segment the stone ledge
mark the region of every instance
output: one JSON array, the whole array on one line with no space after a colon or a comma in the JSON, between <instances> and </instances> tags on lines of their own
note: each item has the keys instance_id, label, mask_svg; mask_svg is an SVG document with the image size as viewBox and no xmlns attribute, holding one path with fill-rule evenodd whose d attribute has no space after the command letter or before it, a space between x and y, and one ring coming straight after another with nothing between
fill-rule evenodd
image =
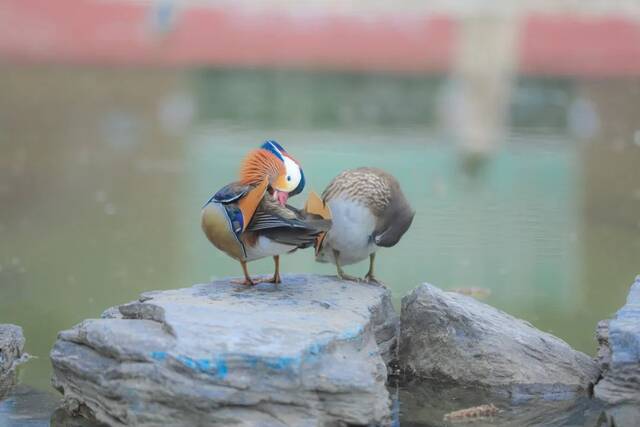
<instances>
[{"instance_id":1,"label":"stone ledge","mask_svg":"<svg viewBox=\"0 0 640 427\"><path fill-rule=\"evenodd\" d=\"M394 352L398 318L392 308L389 290L371 285L338 281L331 277L308 275L287 275L277 290L270 283L245 288L225 280L183 289L145 293L138 301L107 310L101 319L87 320L69 330L61 332L51 354L54 371L53 385L63 393L66 409L111 425L205 424L214 423L248 425L322 425L344 423L363 425L383 422L390 417L389 396L385 386L387 374L386 364Z\"/></svg>"}]
</instances>

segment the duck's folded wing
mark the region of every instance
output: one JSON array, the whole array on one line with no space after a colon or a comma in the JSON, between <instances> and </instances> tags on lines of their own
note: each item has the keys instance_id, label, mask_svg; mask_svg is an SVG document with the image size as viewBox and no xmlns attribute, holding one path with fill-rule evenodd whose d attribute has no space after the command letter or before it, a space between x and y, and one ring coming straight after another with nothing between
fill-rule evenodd
<instances>
[{"instance_id":1,"label":"duck's folded wing","mask_svg":"<svg viewBox=\"0 0 640 427\"><path fill-rule=\"evenodd\" d=\"M268 179L266 176L260 184L245 184L238 182L234 182L225 186L221 189L203 206L206 206L211 203L217 203L225 206L229 218L232 222L236 221L240 224L240 228L236 232L237 234L246 230L247 225L250 223L267 190L268 184Z\"/></svg>"},{"instance_id":2,"label":"duck's folded wing","mask_svg":"<svg viewBox=\"0 0 640 427\"><path fill-rule=\"evenodd\" d=\"M310 223L298 218L288 218L269 212L257 210L247 228L247 231L259 231L276 228L306 229L310 227Z\"/></svg>"},{"instance_id":3,"label":"duck's folded wing","mask_svg":"<svg viewBox=\"0 0 640 427\"><path fill-rule=\"evenodd\" d=\"M239 182L234 182L225 186L216 193L208 202L230 203L238 200L247 194L252 188L252 186L248 184L243 184Z\"/></svg>"},{"instance_id":4,"label":"duck's folded wing","mask_svg":"<svg viewBox=\"0 0 640 427\"><path fill-rule=\"evenodd\" d=\"M299 248L301 249L314 246L319 232L309 229L274 228L274 229L263 230L260 234L275 242L292 246L295 247L291 249Z\"/></svg>"},{"instance_id":5,"label":"duck's folded wing","mask_svg":"<svg viewBox=\"0 0 640 427\"><path fill-rule=\"evenodd\" d=\"M251 222L247 227L247 231L257 232L261 235L277 242L303 248L313 245L318 234L326 231L330 228L331 224L330 220L319 219L308 217L299 216L297 211L292 210L289 218L286 218L277 212L266 210L258 210L254 215Z\"/></svg>"}]
</instances>

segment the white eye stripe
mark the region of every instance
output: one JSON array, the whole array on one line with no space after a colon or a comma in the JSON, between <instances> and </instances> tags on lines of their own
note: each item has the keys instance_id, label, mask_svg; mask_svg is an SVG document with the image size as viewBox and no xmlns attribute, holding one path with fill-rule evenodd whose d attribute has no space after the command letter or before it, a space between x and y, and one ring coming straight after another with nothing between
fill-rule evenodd
<instances>
[{"instance_id":1,"label":"white eye stripe","mask_svg":"<svg viewBox=\"0 0 640 427\"><path fill-rule=\"evenodd\" d=\"M301 172L299 167L293 160L286 156L284 156L284 161L285 169L286 173L287 187L286 191L293 191L297 187L301 180Z\"/></svg>"}]
</instances>

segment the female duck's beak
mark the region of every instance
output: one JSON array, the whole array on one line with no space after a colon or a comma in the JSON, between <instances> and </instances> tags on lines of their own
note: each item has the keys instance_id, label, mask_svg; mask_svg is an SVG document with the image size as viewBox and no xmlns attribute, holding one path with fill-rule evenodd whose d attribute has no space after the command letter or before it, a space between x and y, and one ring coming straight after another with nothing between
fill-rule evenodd
<instances>
[{"instance_id":1,"label":"female duck's beak","mask_svg":"<svg viewBox=\"0 0 640 427\"><path fill-rule=\"evenodd\" d=\"M281 206L285 206L289 196L288 192L284 192L277 190L274 189L273 196L279 202Z\"/></svg>"}]
</instances>

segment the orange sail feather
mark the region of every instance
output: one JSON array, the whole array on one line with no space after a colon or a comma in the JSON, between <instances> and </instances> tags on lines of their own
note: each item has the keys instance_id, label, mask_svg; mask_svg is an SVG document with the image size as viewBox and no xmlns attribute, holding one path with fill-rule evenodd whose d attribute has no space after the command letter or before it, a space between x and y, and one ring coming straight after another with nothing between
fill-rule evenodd
<instances>
[{"instance_id":1,"label":"orange sail feather","mask_svg":"<svg viewBox=\"0 0 640 427\"><path fill-rule=\"evenodd\" d=\"M240 170L240 182L244 184L260 184L265 176L273 177L277 177L285 174L284 164L273 154L265 150L257 149L258 150L253 150L245 157Z\"/></svg>"}]
</instances>

